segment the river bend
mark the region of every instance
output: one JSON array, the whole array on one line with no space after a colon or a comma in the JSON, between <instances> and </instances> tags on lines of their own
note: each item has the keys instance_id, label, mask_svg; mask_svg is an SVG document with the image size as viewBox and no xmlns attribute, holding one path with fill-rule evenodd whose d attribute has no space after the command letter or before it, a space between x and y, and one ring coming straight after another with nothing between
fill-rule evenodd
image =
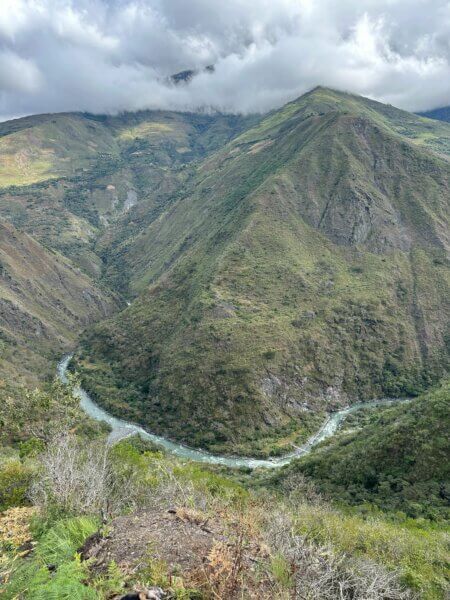
<instances>
[{"instance_id":1,"label":"river bend","mask_svg":"<svg viewBox=\"0 0 450 600\"><path fill-rule=\"evenodd\" d=\"M199 462L222 465L235 468L274 468L281 467L310 452L314 446L335 434L343 420L350 414L362 408L390 405L405 399L384 399L355 404L351 406L330 414L318 431L314 434L303 444L290 453L277 457L266 459L214 455L201 449L195 449L149 432L140 426L112 416L93 401L87 392L78 386L74 391L75 396L79 398L81 407L85 413L95 420L106 423L112 428L108 439L113 443L130 436L138 434L143 438L152 442L175 456ZM72 355L67 355L57 364L57 374L62 383L68 384L67 371Z\"/></svg>"}]
</instances>

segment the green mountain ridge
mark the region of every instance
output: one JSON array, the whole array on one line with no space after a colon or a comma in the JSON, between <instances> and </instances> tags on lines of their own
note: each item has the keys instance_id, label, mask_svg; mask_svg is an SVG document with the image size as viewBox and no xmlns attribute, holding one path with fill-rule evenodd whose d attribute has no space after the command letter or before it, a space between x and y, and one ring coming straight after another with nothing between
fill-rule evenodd
<instances>
[{"instance_id":1,"label":"green mountain ridge","mask_svg":"<svg viewBox=\"0 0 450 600\"><path fill-rule=\"evenodd\" d=\"M119 220L110 234L111 250L106 260L106 275L121 273L121 287L138 298L129 308L85 333L78 361L86 385L98 401L116 414L125 414L158 432L218 451L265 453L280 451L309 434L325 411L363 397L414 394L444 373L448 366L449 271L448 267L449 151L450 127L365 99L319 88L272 113L200 163L173 196L168 195L152 221L137 229Z\"/></svg>"},{"instance_id":2,"label":"green mountain ridge","mask_svg":"<svg viewBox=\"0 0 450 600\"><path fill-rule=\"evenodd\" d=\"M2 216L18 228L30 234L46 246L61 252L92 276L99 277L102 269L102 258L94 247L96 239L119 217L143 200L172 191L185 179L186 166L218 147L255 118L223 115L214 116L156 111L146 111L139 113L127 113L114 117L87 115L75 113L33 116L0 124L0 153L2 157L2 168L0 172L0 209Z\"/></svg>"},{"instance_id":3,"label":"green mountain ridge","mask_svg":"<svg viewBox=\"0 0 450 600\"><path fill-rule=\"evenodd\" d=\"M438 108L428 111L420 113L420 115L428 118L443 121L450 122L450 107L448 106L446 107Z\"/></svg>"},{"instance_id":4,"label":"green mountain ridge","mask_svg":"<svg viewBox=\"0 0 450 600\"><path fill-rule=\"evenodd\" d=\"M163 592L167 598L373 598L441 600L448 597L448 459L450 312L449 276L450 126L349 94L318 88L268 115L247 117L149 111L112 117L77 114L43 115L0 124L0 527L0 594L6 598L111 598ZM166 452L137 436L111 443L107 425L95 422L82 411L73 389L52 378L58 358L78 347L74 363L83 384L102 406L153 431L221 454L268 455L289 452L323 424L326 413L358 400L384 396L419 396L389 407L378 405L351 412L334 437L283 469L238 469L197 463Z\"/></svg>"},{"instance_id":5,"label":"green mountain ridge","mask_svg":"<svg viewBox=\"0 0 450 600\"><path fill-rule=\"evenodd\" d=\"M0 124L0 144L5 170L0 173L0 211L4 221L36 241L41 252L57 253L81 277L78 283L100 289L105 298L115 294L134 303L106 321L99 312L91 317L100 323L84 333L78 364L86 385L99 402L117 414L126 415L160 433L215 450L261 454L281 452L304 439L320 423L326 411L361 398L416 393L447 372L449 310L448 227L450 126L363 98L318 87L298 99L262 117L144 111L114 117L77 114L41 115ZM72 310L66 300L47 317L57 336L65 336L64 312ZM45 344L38 337L29 343L39 356ZM15 355L6 339L5 370ZM84 327L82 318L73 329L73 341Z\"/></svg>"},{"instance_id":6,"label":"green mountain ridge","mask_svg":"<svg viewBox=\"0 0 450 600\"><path fill-rule=\"evenodd\" d=\"M8 299L0 315L0 320L3 331L0 373L10 378L22 375L34 382L53 371L53 362L59 354L71 347L84 327L94 320L98 320L126 303L112 298L117 295L110 285L101 282L104 256L96 247L97 240L119 218L140 202L172 191L187 177L187 163L196 160L228 139L254 118L220 115L216 116L147 111L142 113L120 115L113 117L68 113L31 116L0 124L0 208L3 251L7 254L4 272L8 274L8 280L0 281L0 294ZM46 292L36 298L23 289L29 284L23 281L17 261L16 235L27 241L21 245L30 246L30 269L39 257L44 257L33 275L34 282ZM98 297L109 309L104 311L86 305L78 295L82 288ZM68 268L63 277L63 291L58 288L59 282L49 285L50 271L57 269L56 265ZM45 334L33 335L34 324L27 338L25 324L36 322ZM11 312L20 314L19 324L11 329ZM15 230L14 236L3 234L8 230L8 222Z\"/></svg>"}]
</instances>

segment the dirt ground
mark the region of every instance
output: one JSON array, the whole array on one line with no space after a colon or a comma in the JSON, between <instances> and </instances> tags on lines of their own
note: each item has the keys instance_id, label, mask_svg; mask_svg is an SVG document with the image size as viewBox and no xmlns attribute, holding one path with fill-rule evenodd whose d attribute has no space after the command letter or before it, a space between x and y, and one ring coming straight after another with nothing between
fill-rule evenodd
<instances>
[{"instance_id":1,"label":"dirt ground","mask_svg":"<svg viewBox=\"0 0 450 600\"><path fill-rule=\"evenodd\" d=\"M99 574L105 571L113 560L125 575L130 577L137 576L151 562L160 561L166 566L169 577L181 577L187 586L202 589L208 596L216 598L272 598L272 585L264 567L267 552L263 544L245 535L236 524L228 523L222 518L210 518L194 510L180 508L168 510L152 509L114 519L103 536L96 534L88 539L81 550L82 559L91 559L91 569Z\"/></svg>"}]
</instances>

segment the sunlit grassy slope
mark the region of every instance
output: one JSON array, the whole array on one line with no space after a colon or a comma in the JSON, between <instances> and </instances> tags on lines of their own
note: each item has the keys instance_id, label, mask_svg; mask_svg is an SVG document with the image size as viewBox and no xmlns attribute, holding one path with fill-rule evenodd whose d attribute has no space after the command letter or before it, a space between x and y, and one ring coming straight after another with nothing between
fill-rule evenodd
<instances>
[{"instance_id":1,"label":"sunlit grassy slope","mask_svg":"<svg viewBox=\"0 0 450 600\"><path fill-rule=\"evenodd\" d=\"M107 257L107 271L119 276L121 288L138 297L131 307L86 334L80 356L85 383L99 400L115 412L129 416L160 432L217 450L240 452L276 452L305 437L327 409L361 398L416 393L445 371L448 363L449 270L447 265L450 164L447 157L450 127L364 99L319 88L267 116L203 162L187 177L183 185L142 227L118 226Z\"/></svg>"},{"instance_id":2,"label":"sunlit grassy slope","mask_svg":"<svg viewBox=\"0 0 450 600\"><path fill-rule=\"evenodd\" d=\"M89 167L98 153L107 152L118 153L118 149L112 134L100 125L79 115L71 114L61 114L30 117L0 124L0 152L2 156L0 171L0 187L21 186L72 174L77 170Z\"/></svg>"}]
</instances>

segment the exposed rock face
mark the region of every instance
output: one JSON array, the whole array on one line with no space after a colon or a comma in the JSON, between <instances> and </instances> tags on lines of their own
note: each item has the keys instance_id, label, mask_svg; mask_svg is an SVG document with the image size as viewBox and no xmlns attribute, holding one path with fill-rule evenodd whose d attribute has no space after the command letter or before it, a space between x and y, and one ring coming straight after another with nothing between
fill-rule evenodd
<instances>
[{"instance_id":1,"label":"exposed rock face","mask_svg":"<svg viewBox=\"0 0 450 600\"><path fill-rule=\"evenodd\" d=\"M124 212L128 211L128 210L137 204L138 198L136 191L130 188L127 192L127 196L123 208Z\"/></svg>"},{"instance_id":2,"label":"exposed rock face","mask_svg":"<svg viewBox=\"0 0 450 600\"><path fill-rule=\"evenodd\" d=\"M416 242L428 245L436 245L448 250L450 246L450 232L437 220L427 221L424 215L424 227L419 227L418 219L426 201L439 200L450 197L448 172L436 170L434 157L411 150L369 119L336 113L315 141L315 146L322 152L321 161L317 162L314 153L301 155L289 168L291 189L284 189L281 193L295 194L295 202L304 220L323 233L338 245L360 246L374 252L383 253L397 249L408 253ZM333 167L339 163L343 166L339 171ZM430 182L424 184L424 178Z\"/></svg>"}]
</instances>

